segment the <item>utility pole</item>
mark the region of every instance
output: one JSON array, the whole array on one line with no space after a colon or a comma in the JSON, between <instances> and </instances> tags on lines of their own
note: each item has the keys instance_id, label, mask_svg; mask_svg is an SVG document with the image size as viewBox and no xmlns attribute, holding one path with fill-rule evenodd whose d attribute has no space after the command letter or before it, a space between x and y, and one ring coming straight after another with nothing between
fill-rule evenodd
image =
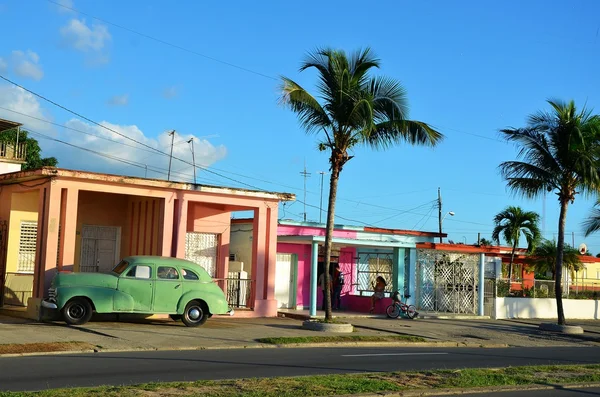
<instances>
[{"instance_id":1,"label":"utility pole","mask_svg":"<svg viewBox=\"0 0 600 397\"><path fill-rule=\"evenodd\" d=\"M307 221L306 204L306 181L308 177L310 177L311 174L306 172L306 161L304 164L304 170L301 172L300 173L304 178L304 208L303 219L305 223Z\"/></svg>"},{"instance_id":2,"label":"utility pole","mask_svg":"<svg viewBox=\"0 0 600 397\"><path fill-rule=\"evenodd\" d=\"M145 164L145 178L147 178L147 164Z\"/></svg>"},{"instance_id":3,"label":"utility pole","mask_svg":"<svg viewBox=\"0 0 600 397\"><path fill-rule=\"evenodd\" d=\"M193 162L194 180L194 184L196 184L196 168L195 163L194 144L194 139L193 137L188 140L188 143L191 143L191 149Z\"/></svg>"},{"instance_id":4,"label":"utility pole","mask_svg":"<svg viewBox=\"0 0 600 397\"><path fill-rule=\"evenodd\" d=\"M169 162L168 172L168 176L167 180L170 181L171 165L172 161L173 147L175 132L175 130L173 130L167 134L172 137L171 146L171 148Z\"/></svg>"},{"instance_id":5,"label":"utility pole","mask_svg":"<svg viewBox=\"0 0 600 397\"><path fill-rule=\"evenodd\" d=\"M439 234L440 232L439 240L441 244L442 242L442 204L441 191L439 187L438 188L438 208L439 228Z\"/></svg>"},{"instance_id":6,"label":"utility pole","mask_svg":"<svg viewBox=\"0 0 600 397\"><path fill-rule=\"evenodd\" d=\"M323 182L324 174L327 172L321 171L318 173L321 175L320 190L320 198L319 217L319 223L322 223L322 210L323 192Z\"/></svg>"}]
</instances>

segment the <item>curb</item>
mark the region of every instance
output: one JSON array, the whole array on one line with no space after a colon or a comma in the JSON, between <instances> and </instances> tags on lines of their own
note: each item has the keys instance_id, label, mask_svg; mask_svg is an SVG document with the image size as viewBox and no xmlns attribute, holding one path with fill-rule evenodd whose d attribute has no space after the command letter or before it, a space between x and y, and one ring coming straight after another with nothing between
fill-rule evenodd
<instances>
[{"instance_id":1,"label":"curb","mask_svg":"<svg viewBox=\"0 0 600 397\"><path fill-rule=\"evenodd\" d=\"M496 392L519 392L562 389L566 388L571 389L575 388L582 389L596 387L600 387L600 383L592 383L578 384L575 383L571 384L556 384L551 386L539 385L504 386L472 388L433 389L417 389L393 392L388 392L361 394L341 395L336 397L387 397L400 396L404 397L423 396L459 395L466 394L484 394Z\"/></svg>"},{"instance_id":2,"label":"curb","mask_svg":"<svg viewBox=\"0 0 600 397\"><path fill-rule=\"evenodd\" d=\"M75 354L108 353L142 352L151 351L189 351L212 350L257 349L298 348L348 347L434 347L479 348L506 348L511 347L507 344L484 344L457 342L331 342L329 343L318 343L274 344L264 344L258 343L246 345L210 346L188 347L161 347L114 349L103 349L99 348L93 349L65 351L16 353L0 354L0 358L5 357L16 357L37 356L54 355Z\"/></svg>"}]
</instances>

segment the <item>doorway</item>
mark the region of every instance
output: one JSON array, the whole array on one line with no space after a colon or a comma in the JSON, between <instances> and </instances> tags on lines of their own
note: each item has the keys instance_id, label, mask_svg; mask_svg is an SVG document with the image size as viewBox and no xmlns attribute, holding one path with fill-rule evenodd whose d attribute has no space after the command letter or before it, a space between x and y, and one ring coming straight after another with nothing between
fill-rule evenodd
<instances>
[{"instance_id":1,"label":"doorway","mask_svg":"<svg viewBox=\"0 0 600 397\"><path fill-rule=\"evenodd\" d=\"M88 272L109 273L119 261L120 249L121 228L113 226L105 226L83 225L81 233L81 243L80 272Z\"/></svg>"},{"instance_id":2,"label":"doorway","mask_svg":"<svg viewBox=\"0 0 600 397\"><path fill-rule=\"evenodd\" d=\"M278 252L276 259L275 282L275 298L277 301L277 307L282 308L295 309L296 305L297 277L297 254L279 254Z\"/></svg>"}]
</instances>

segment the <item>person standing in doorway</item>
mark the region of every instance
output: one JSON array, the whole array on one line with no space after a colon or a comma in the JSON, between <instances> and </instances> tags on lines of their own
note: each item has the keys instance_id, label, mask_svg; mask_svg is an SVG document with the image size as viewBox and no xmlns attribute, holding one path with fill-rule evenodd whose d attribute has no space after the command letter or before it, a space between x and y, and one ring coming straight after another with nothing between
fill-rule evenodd
<instances>
[{"instance_id":1,"label":"person standing in doorway","mask_svg":"<svg viewBox=\"0 0 600 397\"><path fill-rule=\"evenodd\" d=\"M324 311L326 310L325 305L326 288L325 284L325 280L324 271L320 276L318 282L319 285L322 290L322 310ZM333 290L332 289L332 284L333 278L330 273L329 291Z\"/></svg>"},{"instance_id":2,"label":"person standing in doorway","mask_svg":"<svg viewBox=\"0 0 600 397\"><path fill-rule=\"evenodd\" d=\"M344 274L341 272L339 263L336 263L334 273L333 291L333 295L332 310L341 310L341 292L343 288L344 282Z\"/></svg>"}]
</instances>

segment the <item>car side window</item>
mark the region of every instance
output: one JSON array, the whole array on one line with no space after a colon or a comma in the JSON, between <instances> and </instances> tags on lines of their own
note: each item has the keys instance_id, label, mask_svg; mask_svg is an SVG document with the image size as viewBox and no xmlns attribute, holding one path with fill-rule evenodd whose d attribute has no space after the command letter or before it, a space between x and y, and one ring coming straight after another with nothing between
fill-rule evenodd
<instances>
[{"instance_id":1,"label":"car side window","mask_svg":"<svg viewBox=\"0 0 600 397\"><path fill-rule=\"evenodd\" d=\"M178 279L179 277L178 270L173 267L163 266L159 266L157 270L157 277L160 279Z\"/></svg>"},{"instance_id":2,"label":"car side window","mask_svg":"<svg viewBox=\"0 0 600 397\"><path fill-rule=\"evenodd\" d=\"M152 275L151 267L146 265L137 265L133 267L132 267L127 274L127 277L131 277L143 279L150 279Z\"/></svg>"},{"instance_id":3,"label":"car side window","mask_svg":"<svg viewBox=\"0 0 600 397\"><path fill-rule=\"evenodd\" d=\"M199 276L194 272L190 270L181 268L181 271L184 279L187 280L199 280Z\"/></svg>"}]
</instances>

